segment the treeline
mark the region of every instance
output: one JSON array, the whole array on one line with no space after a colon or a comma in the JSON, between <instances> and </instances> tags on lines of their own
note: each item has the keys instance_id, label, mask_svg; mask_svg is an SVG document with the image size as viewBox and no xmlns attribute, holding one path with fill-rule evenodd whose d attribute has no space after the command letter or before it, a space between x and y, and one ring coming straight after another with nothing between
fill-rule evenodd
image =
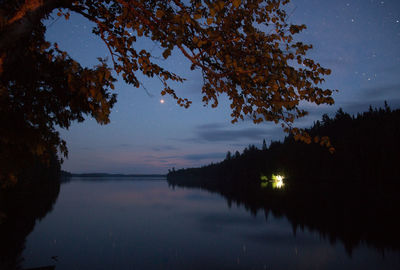
<instances>
[{"instance_id":1,"label":"treeline","mask_svg":"<svg viewBox=\"0 0 400 270\"><path fill-rule=\"evenodd\" d=\"M343 181L395 181L400 174L399 158L400 142L400 109L393 110L385 103L384 108L374 108L370 107L369 111L355 115L351 115L339 109L333 118L323 114L322 120L315 122L312 127L306 130L312 138L328 136L335 150L333 154L326 147L316 143L306 144L295 140L293 135L289 135L282 141L272 141L268 147L264 139L262 150L252 144L241 153L237 152L233 154L228 152L225 160L218 163L198 168L183 169L169 172L168 177L170 179L196 182L196 179L203 181L225 181L250 184L249 181L254 181L257 185L261 175L284 174L288 180L305 182L314 181L332 181L336 182Z\"/></svg>"},{"instance_id":2,"label":"treeline","mask_svg":"<svg viewBox=\"0 0 400 270\"><path fill-rule=\"evenodd\" d=\"M327 148L314 143L308 144L297 142L292 136L288 136L281 142L271 142L269 146L264 142L260 150L252 144L241 153L228 153L224 161L199 168L195 168L172 171L166 176L170 186L194 187L217 193L225 197L229 206L233 203L243 205L254 214L262 210L266 217L271 213L275 216L285 216L293 226L293 231L306 229L319 232L321 236L333 242L338 241L342 242L350 254L361 243L369 245L381 250L392 249L400 250L400 222L397 217L400 210L399 183L399 167L400 110L392 110L385 104L384 108L369 109L369 111L352 116L340 110L332 117L324 115L321 121L317 121L307 131L312 136L328 136L336 150L332 155ZM274 189L270 186L262 187L261 176L266 176L270 179L271 174L285 174L285 186L281 189Z\"/></svg>"},{"instance_id":3,"label":"treeline","mask_svg":"<svg viewBox=\"0 0 400 270\"><path fill-rule=\"evenodd\" d=\"M112 177L121 178L125 178L129 177L130 178L134 177L141 178L148 178L161 177L165 177L165 175L161 174L122 174L102 173L74 173L70 173L62 171L63 175L71 177L86 177L90 178L94 177L99 178L107 178Z\"/></svg>"}]
</instances>

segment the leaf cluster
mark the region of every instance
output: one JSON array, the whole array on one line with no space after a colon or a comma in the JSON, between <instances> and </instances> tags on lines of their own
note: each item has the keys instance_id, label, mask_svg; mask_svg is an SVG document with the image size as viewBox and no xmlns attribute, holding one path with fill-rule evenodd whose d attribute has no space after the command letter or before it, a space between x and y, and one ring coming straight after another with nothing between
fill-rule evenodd
<instances>
[{"instance_id":1,"label":"leaf cluster","mask_svg":"<svg viewBox=\"0 0 400 270\"><path fill-rule=\"evenodd\" d=\"M94 31L106 44L112 56L114 68L129 83L139 88L140 84L135 73L140 70L144 74L150 77L157 76L164 85L163 95L168 94L175 98L181 106L188 107L191 102L176 95L174 90L168 86L167 80L182 82L183 78L167 71L152 62L152 54L145 50L137 52L134 45L138 37L144 36L151 39L163 48L163 57L168 58L174 49L178 49L192 64L191 69L200 69L203 75L203 102L215 108L218 104L218 97L225 93L231 101L232 123L249 116L256 123L267 121L281 122L289 128L295 119L306 115L305 111L299 108L299 102L305 101L317 104L333 104L332 91L322 89L317 86L324 81L323 76L330 74L330 70L322 67L314 61L306 57L307 51L313 47L294 40L294 35L300 33L307 26L290 24L284 7L289 1L272 0L266 1L257 0L239 1L202 1L198 0L184 1L133 1L115 0L113 1L78 1L70 9L81 14L96 24Z\"/></svg>"},{"instance_id":2,"label":"leaf cluster","mask_svg":"<svg viewBox=\"0 0 400 270\"><path fill-rule=\"evenodd\" d=\"M187 108L192 102L186 98L179 97L170 86L170 82L184 82L183 78L157 64L151 51L144 49L138 50L136 43L140 38L149 38L162 48L162 57L166 59L174 52L178 51L191 62L191 69L201 69L203 79L202 94L204 103L216 108L220 95L227 95L230 100L232 123L249 116L255 123L270 121L281 124L286 131L291 131L306 143L312 139L301 130L293 129L292 122L308 113L299 107L302 101L317 104L333 104L332 91L318 87L331 72L305 56L312 46L295 40L294 36L304 30L307 26L290 24L285 9L288 0L234 0L230 1L214 0L76 0L0 1L0 105L2 135L0 139L1 155L6 156L13 146L38 156L58 150L66 156L67 150L64 141L60 139L55 127L68 128L72 121L83 121L85 114L93 117L101 124L108 124L110 111L117 98L112 92L115 80L112 70L135 88L141 86L137 73L162 81L161 95L171 95L180 106ZM43 20L49 17L52 11L68 20L71 12L77 13L95 24L93 31L107 46L112 63L110 68L102 58L97 66L85 68L55 45L45 41Z\"/></svg>"},{"instance_id":3,"label":"leaf cluster","mask_svg":"<svg viewBox=\"0 0 400 270\"><path fill-rule=\"evenodd\" d=\"M83 122L85 115L89 115L95 119L101 124L107 124L112 107L117 98L107 90L112 87L115 80L111 75L111 71L102 59L98 66L91 68L84 68L77 62L72 59L64 52L58 49L57 44L50 44L43 39L45 28L38 26L26 42L13 48L16 53L5 58L4 67L6 67L1 74L0 82L0 182L4 179L15 181L19 171L30 163L38 159L46 164L57 151L67 157L68 152L65 141L61 139L56 127L68 128L73 121Z\"/></svg>"}]
</instances>

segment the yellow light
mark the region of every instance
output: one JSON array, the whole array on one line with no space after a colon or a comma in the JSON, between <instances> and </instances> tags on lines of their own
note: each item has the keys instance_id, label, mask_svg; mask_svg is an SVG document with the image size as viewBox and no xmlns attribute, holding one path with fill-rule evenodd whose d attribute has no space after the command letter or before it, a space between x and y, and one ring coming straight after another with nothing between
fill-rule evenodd
<instances>
[{"instance_id":1,"label":"yellow light","mask_svg":"<svg viewBox=\"0 0 400 270\"><path fill-rule=\"evenodd\" d=\"M276 186L278 188L282 188L284 184L283 183L282 179L280 178L281 179L277 179Z\"/></svg>"},{"instance_id":2,"label":"yellow light","mask_svg":"<svg viewBox=\"0 0 400 270\"><path fill-rule=\"evenodd\" d=\"M161 99L160 102L162 104L164 104L165 101L163 100L165 99Z\"/></svg>"},{"instance_id":3,"label":"yellow light","mask_svg":"<svg viewBox=\"0 0 400 270\"><path fill-rule=\"evenodd\" d=\"M271 180L268 179L265 175L261 174L260 178L261 182L260 184L262 188L266 188L271 182L272 188L276 189L280 189L284 187L285 185L283 180L285 176L272 174Z\"/></svg>"},{"instance_id":4,"label":"yellow light","mask_svg":"<svg viewBox=\"0 0 400 270\"><path fill-rule=\"evenodd\" d=\"M277 188L279 189L283 187L284 187L284 181L283 183L284 176L280 175L272 175L273 184L273 188Z\"/></svg>"},{"instance_id":5,"label":"yellow light","mask_svg":"<svg viewBox=\"0 0 400 270\"><path fill-rule=\"evenodd\" d=\"M266 188L268 186L268 182L261 182L261 188Z\"/></svg>"}]
</instances>

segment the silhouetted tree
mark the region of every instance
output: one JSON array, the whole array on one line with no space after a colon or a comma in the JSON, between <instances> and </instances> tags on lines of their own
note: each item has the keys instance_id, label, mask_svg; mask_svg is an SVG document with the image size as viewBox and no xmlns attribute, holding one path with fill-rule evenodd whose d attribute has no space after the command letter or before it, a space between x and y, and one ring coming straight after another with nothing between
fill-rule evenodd
<instances>
[{"instance_id":1,"label":"silhouetted tree","mask_svg":"<svg viewBox=\"0 0 400 270\"><path fill-rule=\"evenodd\" d=\"M45 160L44 154L57 150L67 156L66 144L59 136L55 127L68 128L72 121L84 121L84 115L90 115L101 124L108 124L110 111L117 98L111 93L115 80L112 69L129 84L139 88L138 71L149 77L158 77L164 85L161 95L171 95L182 107L187 107L192 103L188 99L177 96L169 85L169 81L182 82L183 78L152 62L152 53L144 49L137 51L135 41L143 36L151 39L163 48L162 56L167 59L174 49L181 52L191 63L191 69L201 69L203 76L203 101L217 107L219 94L226 93L231 101L233 123L247 115L256 123L265 121L283 122L289 129L295 118L304 116L306 112L298 107L300 100L318 104L333 104L332 91L317 87L330 72L305 55L312 46L293 38L307 26L290 24L283 6L289 2L288 0L254 1L241 0L223 1L175 0L171 1L157 0L74 0L2 0L0 4L0 104L1 126L8 132L1 132L0 145L1 155L7 155L15 146ZM111 69L104 59L99 59L99 64L91 68L84 68L56 45L45 40L46 27L42 23L56 9L59 15L68 19L71 12L79 14L94 24L93 33L102 39L109 51L112 65ZM13 174L11 170L0 167L0 179Z\"/></svg>"},{"instance_id":2,"label":"silhouetted tree","mask_svg":"<svg viewBox=\"0 0 400 270\"><path fill-rule=\"evenodd\" d=\"M267 145L265 139L263 139L262 148L263 151L266 151L267 149Z\"/></svg>"},{"instance_id":3,"label":"silhouetted tree","mask_svg":"<svg viewBox=\"0 0 400 270\"><path fill-rule=\"evenodd\" d=\"M226 160L231 160L232 158L231 152L229 150L226 155L225 161Z\"/></svg>"}]
</instances>

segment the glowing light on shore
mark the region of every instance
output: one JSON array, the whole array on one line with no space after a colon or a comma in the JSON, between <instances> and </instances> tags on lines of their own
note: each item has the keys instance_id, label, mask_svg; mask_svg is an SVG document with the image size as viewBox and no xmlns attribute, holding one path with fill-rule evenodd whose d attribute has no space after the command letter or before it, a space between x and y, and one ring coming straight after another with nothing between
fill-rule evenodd
<instances>
[{"instance_id":1,"label":"glowing light on shore","mask_svg":"<svg viewBox=\"0 0 400 270\"><path fill-rule=\"evenodd\" d=\"M268 187L269 182L270 183L272 184L272 188L276 189L280 189L284 187L285 183L284 185L283 179L284 181L284 176L280 175L274 175L273 173L271 180L268 179L265 175L261 175L260 177L261 183L261 187L264 188Z\"/></svg>"},{"instance_id":2,"label":"glowing light on shore","mask_svg":"<svg viewBox=\"0 0 400 270\"><path fill-rule=\"evenodd\" d=\"M284 179L281 178L277 179L276 186L278 188L282 188L284 185L283 180Z\"/></svg>"},{"instance_id":3,"label":"glowing light on shore","mask_svg":"<svg viewBox=\"0 0 400 270\"><path fill-rule=\"evenodd\" d=\"M284 176L280 175L272 175L273 184L272 182L273 188L275 188L279 189L284 187L284 181L283 183Z\"/></svg>"}]
</instances>

